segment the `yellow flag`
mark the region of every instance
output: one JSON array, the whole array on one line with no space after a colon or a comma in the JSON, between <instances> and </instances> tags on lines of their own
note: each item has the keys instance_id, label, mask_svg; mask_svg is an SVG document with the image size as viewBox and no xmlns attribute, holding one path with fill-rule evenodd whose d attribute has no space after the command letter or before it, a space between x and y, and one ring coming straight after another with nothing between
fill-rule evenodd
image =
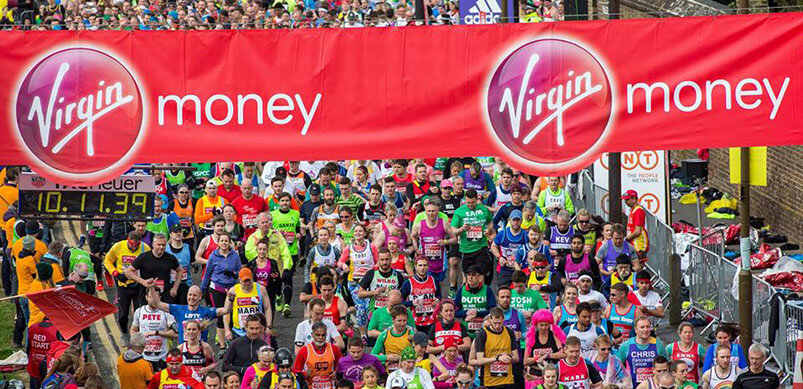
<instances>
[{"instance_id":1,"label":"yellow flag","mask_svg":"<svg viewBox=\"0 0 803 389\"><path fill-rule=\"evenodd\" d=\"M767 147L750 147L750 185L755 186L767 186ZM729 148L729 160L730 184L741 184L741 157L740 148Z\"/></svg>"}]
</instances>

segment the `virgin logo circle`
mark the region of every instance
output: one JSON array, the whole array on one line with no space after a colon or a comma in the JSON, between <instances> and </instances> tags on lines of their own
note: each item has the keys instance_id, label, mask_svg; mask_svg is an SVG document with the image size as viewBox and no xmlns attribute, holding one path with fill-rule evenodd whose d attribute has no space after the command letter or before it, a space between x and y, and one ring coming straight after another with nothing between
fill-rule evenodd
<instances>
[{"instance_id":1,"label":"virgin logo circle","mask_svg":"<svg viewBox=\"0 0 803 389\"><path fill-rule=\"evenodd\" d=\"M108 54L92 48L69 48L54 52L46 56L31 67L19 85L15 110L17 127L22 141L37 163L50 174L69 179L80 178L89 178L119 167L134 148L142 132L144 111L142 95L133 75L122 63Z\"/></svg>"},{"instance_id":2,"label":"virgin logo circle","mask_svg":"<svg viewBox=\"0 0 803 389\"><path fill-rule=\"evenodd\" d=\"M520 46L507 55L496 68L490 79L484 104L487 111L490 130L502 145L501 149L513 162L540 170L556 171L583 167L592 162L596 151L603 142L613 117L615 92L611 79L602 62L587 49L572 40L558 38L546 38L533 41Z\"/></svg>"}]
</instances>

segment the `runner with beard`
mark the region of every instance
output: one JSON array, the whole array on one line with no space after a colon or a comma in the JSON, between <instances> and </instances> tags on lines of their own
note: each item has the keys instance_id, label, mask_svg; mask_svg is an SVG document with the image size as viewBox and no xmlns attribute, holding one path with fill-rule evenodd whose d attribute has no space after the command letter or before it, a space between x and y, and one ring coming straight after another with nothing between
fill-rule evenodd
<instances>
[{"instance_id":1,"label":"runner with beard","mask_svg":"<svg viewBox=\"0 0 803 389\"><path fill-rule=\"evenodd\" d=\"M581 272L590 272L595 287L599 287L600 283L599 267L595 259L589 254L584 252L584 240L583 236L579 234L575 234L571 239L570 245L571 249L570 254L561 259L556 268L556 272L563 277L561 282L565 285L571 283L577 285Z\"/></svg>"},{"instance_id":2,"label":"runner with beard","mask_svg":"<svg viewBox=\"0 0 803 389\"><path fill-rule=\"evenodd\" d=\"M269 210L267 204L261 197L254 195L254 187L251 181L244 181L241 187L242 191L242 195L234 199L232 202L237 214L237 222L244 227L246 237L255 231L257 226L256 218L259 213Z\"/></svg>"},{"instance_id":3,"label":"runner with beard","mask_svg":"<svg viewBox=\"0 0 803 389\"><path fill-rule=\"evenodd\" d=\"M202 232L204 236L211 234L213 229L211 222L214 216L221 214L223 206L227 203L225 199L218 195L218 187L214 180L209 180L205 185L205 195L196 202L195 209L194 220L198 229Z\"/></svg>"},{"instance_id":4,"label":"runner with beard","mask_svg":"<svg viewBox=\"0 0 803 389\"><path fill-rule=\"evenodd\" d=\"M464 287L460 288L457 293L456 301L456 316L465 320L467 324L469 336L473 338L475 333L482 328L483 320L490 310L492 308L496 306L496 300L492 289L483 283L483 277L481 273L484 269L481 265L475 264L466 270L467 281Z\"/></svg>"},{"instance_id":5,"label":"runner with beard","mask_svg":"<svg viewBox=\"0 0 803 389\"><path fill-rule=\"evenodd\" d=\"M429 262L429 272L435 277L435 281L439 283L445 279L446 273L444 268L447 258L447 249L449 245L458 242L448 222L439 217L439 208L437 202L433 201L425 205L425 218L414 225L411 232L411 236L419 254L425 256Z\"/></svg>"},{"instance_id":6,"label":"runner with beard","mask_svg":"<svg viewBox=\"0 0 803 389\"><path fill-rule=\"evenodd\" d=\"M591 216L587 209L581 209L577 211L576 222L574 227L575 233L583 235L584 239L584 252L591 255L595 255L595 252L598 242L601 238L596 227L591 224Z\"/></svg>"},{"instance_id":7,"label":"runner with beard","mask_svg":"<svg viewBox=\"0 0 803 389\"><path fill-rule=\"evenodd\" d=\"M492 267L493 263L488 250L488 234L492 232L492 216L486 205L480 204L477 191L469 188L466 192L466 204L457 209L451 222L454 234L460 237L459 244L459 250L461 254L462 267L464 274L469 267L476 266L480 274L485 275L485 284L490 286L493 274ZM455 282L450 285L451 289L457 289L455 274Z\"/></svg>"},{"instance_id":8,"label":"runner with beard","mask_svg":"<svg viewBox=\"0 0 803 389\"><path fill-rule=\"evenodd\" d=\"M560 211L555 219L557 223L546 229L546 233L544 237L544 242L549 245L551 257L554 259L559 259L564 257L571 252L571 238L575 233L573 227L569 224L570 214L566 211Z\"/></svg>"},{"instance_id":9,"label":"runner with beard","mask_svg":"<svg viewBox=\"0 0 803 389\"><path fill-rule=\"evenodd\" d=\"M369 270L361 279L358 294L359 298L369 298L369 312L373 312L377 309L387 307L388 295L391 290L400 290L404 281L404 277L400 271L391 268L391 253L386 249L378 249L377 268Z\"/></svg>"},{"instance_id":10,"label":"runner with beard","mask_svg":"<svg viewBox=\"0 0 803 389\"><path fill-rule=\"evenodd\" d=\"M312 333L313 341L298 350L295 362L293 368L293 373L303 373L309 388L316 389L334 389L334 380L337 362L342 356L340 350L332 344L326 342L327 336L327 326L320 321L312 325Z\"/></svg>"},{"instance_id":11,"label":"runner with beard","mask_svg":"<svg viewBox=\"0 0 803 389\"><path fill-rule=\"evenodd\" d=\"M292 196L286 192L282 192L278 195L279 203L279 208L271 212L274 227L283 236L290 255L290 262L285 261L282 264L282 286L284 301L284 306L288 307L291 302L293 293L293 285L292 278L299 260L299 248L298 241L301 234L299 211L291 208Z\"/></svg>"},{"instance_id":12,"label":"runner with beard","mask_svg":"<svg viewBox=\"0 0 803 389\"><path fill-rule=\"evenodd\" d=\"M439 196L442 206L442 210L450 219L453 217L454 213L460 205L460 199L453 194L454 186L451 179L447 179L440 182L440 187L441 187Z\"/></svg>"},{"instance_id":13,"label":"runner with beard","mask_svg":"<svg viewBox=\"0 0 803 389\"><path fill-rule=\"evenodd\" d=\"M336 225L339 221L339 207L336 203L336 198L334 189L328 187L323 188L323 203L312 212L312 217L310 221L314 229L314 235L329 221L333 221Z\"/></svg>"}]
</instances>

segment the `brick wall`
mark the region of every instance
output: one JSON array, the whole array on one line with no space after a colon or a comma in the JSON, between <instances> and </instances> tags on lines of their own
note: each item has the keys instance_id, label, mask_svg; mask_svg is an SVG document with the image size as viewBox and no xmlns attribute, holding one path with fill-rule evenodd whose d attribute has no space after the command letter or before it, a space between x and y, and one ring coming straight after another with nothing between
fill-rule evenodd
<instances>
[{"instance_id":1,"label":"brick wall","mask_svg":"<svg viewBox=\"0 0 803 389\"><path fill-rule=\"evenodd\" d=\"M751 216L763 217L772 230L788 236L791 243L803 243L803 146L768 147L767 160L768 179L766 187L751 187ZM711 149L709 164L709 185L713 186L738 198L739 194L739 185L729 183L729 162L728 149ZM672 161L679 163L681 159L696 158L695 150L672 151Z\"/></svg>"}]
</instances>

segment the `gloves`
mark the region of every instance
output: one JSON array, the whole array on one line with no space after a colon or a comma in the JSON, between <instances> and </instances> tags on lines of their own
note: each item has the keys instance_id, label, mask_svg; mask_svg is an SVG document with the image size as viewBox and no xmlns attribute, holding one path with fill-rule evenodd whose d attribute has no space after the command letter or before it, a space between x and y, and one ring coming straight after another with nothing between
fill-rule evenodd
<instances>
[{"instance_id":1,"label":"gloves","mask_svg":"<svg viewBox=\"0 0 803 389\"><path fill-rule=\"evenodd\" d=\"M227 270L223 272L224 275L231 278L236 278L237 276L234 272L230 270Z\"/></svg>"},{"instance_id":2,"label":"gloves","mask_svg":"<svg viewBox=\"0 0 803 389\"><path fill-rule=\"evenodd\" d=\"M117 282L121 283L125 283L129 280L125 275L121 273L115 272L113 275L113 276Z\"/></svg>"}]
</instances>

